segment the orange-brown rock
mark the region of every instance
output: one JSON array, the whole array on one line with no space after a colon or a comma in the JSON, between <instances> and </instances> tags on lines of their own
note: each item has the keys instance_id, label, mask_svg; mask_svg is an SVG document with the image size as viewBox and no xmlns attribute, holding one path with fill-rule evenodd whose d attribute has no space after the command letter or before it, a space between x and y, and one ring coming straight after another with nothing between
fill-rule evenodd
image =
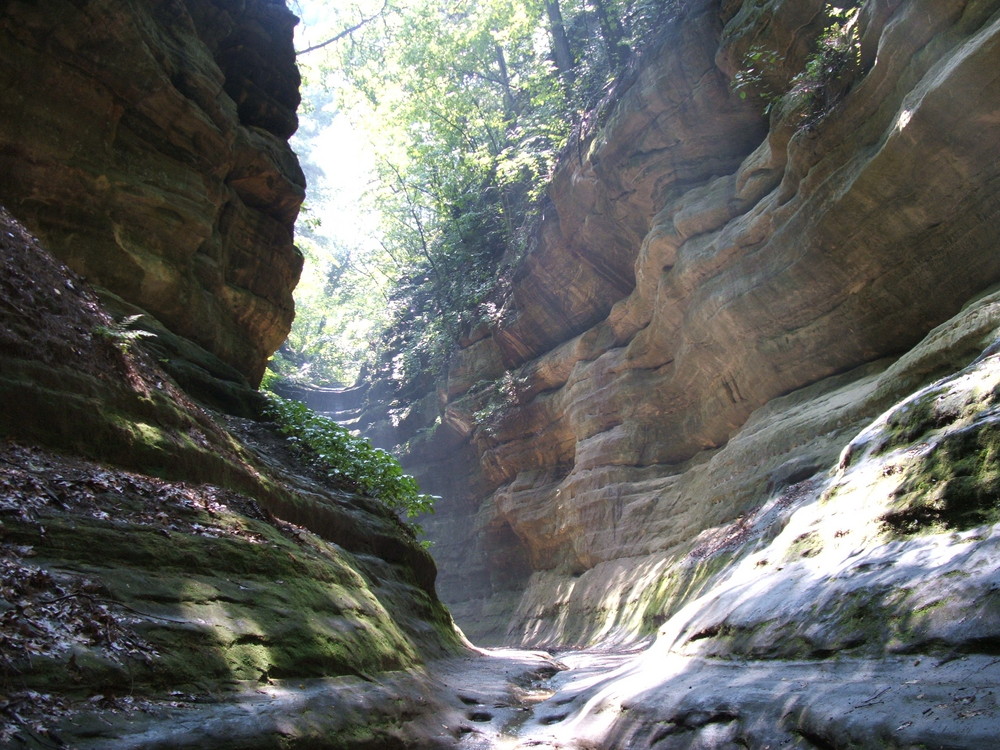
<instances>
[{"instance_id":1,"label":"orange-brown rock","mask_svg":"<svg viewBox=\"0 0 1000 750\"><path fill-rule=\"evenodd\" d=\"M674 567L704 534L762 505L775 492L833 464L855 429L925 379L964 365L973 347L942 348L938 368L878 380L878 399L868 394L873 376L1000 279L1000 115L1000 2L868 0L859 12L859 68L834 81L813 105L791 79L804 68L825 25L822 1L690 3L601 128L574 148L555 176L536 248L525 260L494 331L458 355L437 437L450 432L441 451L431 439L413 446L409 462L426 486L445 495L436 517L427 523L441 569L440 588L465 630L476 637L535 643L591 642L614 632L628 639L648 633L672 596L692 596L701 580ZM790 91L763 116L764 101L741 100L729 84L753 47L780 52L766 72L771 90Z\"/></svg>"},{"instance_id":2,"label":"orange-brown rock","mask_svg":"<svg viewBox=\"0 0 1000 750\"><path fill-rule=\"evenodd\" d=\"M0 120L0 201L43 238L50 249L87 279L150 313L177 334L190 339L256 383L267 358L287 334L293 315L292 293L302 262L292 240L292 226L304 193L304 178L286 140L295 129L299 81L291 35L296 19L281 2L213 0L69 3L62 0L12 1L0 8L0 85L4 92L4 115Z\"/></svg>"}]
</instances>

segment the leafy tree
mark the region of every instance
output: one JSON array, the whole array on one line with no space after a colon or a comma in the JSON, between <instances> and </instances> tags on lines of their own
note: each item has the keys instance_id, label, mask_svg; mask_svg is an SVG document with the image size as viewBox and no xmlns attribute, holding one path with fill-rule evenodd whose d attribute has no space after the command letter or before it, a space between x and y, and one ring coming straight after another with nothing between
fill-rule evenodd
<instances>
[{"instance_id":1,"label":"leafy tree","mask_svg":"<svg viewBox=\"0 0 1000 750\"><path fill-rule=\"evenodd\" d=\"M570 45L563 18L559 0L542 0L548 22L548 28L552 42L552 57L559 74L568 85L572 85L574 78L575 58Z\"/></svg>"},{"instance_id":2,"label":"leafy tree","mask_svg":"<svg viewBox=\"0 0 1000 750\"><path fill-rule=\"evenodd\" d=\"M352 86L348 103L362 128L374 136L378 179L368 198L384 220L381 242L400 271L389 302L396 344L415 350L406 359L419 370L436 367L460 332L471 323L496 281L501 263L518 252L525 211L549 173L568 132L562 95L546 52L536 44L540 18L528 5L512 0L457 2L443 8L432 2L416 3L394 17L394 33L376 43L345 46L342 68Z\"/></svg>"},{"instance_id":3,"label":"leafy tree","mask_svg":"<svg viewBox=\"0 0 1000 750\"><path fill-rule=\"evenodd\" d=\"M335 32L325 38L321 41L312 43L305 47L296 51L296 55L302 55L322 49L343 39L349 37L366 25L376 20L384 14L389 9L388 0L383 3L381 8L370 15L363 15L358 7L353 9L361 15L358 20L350 25Z\"/></svg>"},{"instance_id":4,"label":"leafy tree","mask_svg":"<svg viewBox=\"0 0 1000 750\"><path fill-rule=\"evenodd\" d=\"M300 55L311 91L319 80L335 93L332 103L323 103L366 135L373 158L373 179L364 194L365 210L379 218L369 237L318 262L326 282L298 295L299 318L276 366L316 382L346 381L361 366L356 356L325 354L331 340L354 340L349 353L366 352L369 362L382 361L379 379L395 383L401 393L439 371L461 333L490 316L509 270L525 250L534 212L561 150L585 113L607 95L611 81L632 56L631 49L676 10L680 0L358 0L368 5L339 6L325 29L311 34ZM323 228L307 223L301 235L307 256L321 257L332 245ZM383 331L377 347L362 345L358 336L375 336L375 329ZM373 321L373 328L363 334L358 320Z\"/></svg>"}]
</instances>

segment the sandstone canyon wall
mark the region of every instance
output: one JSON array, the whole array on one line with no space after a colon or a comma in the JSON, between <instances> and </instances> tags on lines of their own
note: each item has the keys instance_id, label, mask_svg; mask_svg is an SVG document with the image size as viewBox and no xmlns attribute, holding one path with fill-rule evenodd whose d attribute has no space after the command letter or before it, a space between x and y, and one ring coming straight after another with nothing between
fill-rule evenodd
<instances>
[{"instance_id":1,"label":"sandstone canyon wall","mask_svg":"<svg viewBox=\"0 0 1000 750\"><path fill-rule=\"evenodd\" d=\"M59 0L24 2L13 0L0 11L0 87L5 92L4 117L0 119L0 202L39 235L51 250L85 278L153 316L174 333L192 341L256 385L267 359L287 335L293 315L292 291L301 267L301 257L293 244L292 227L304 194L304 177L286 141L296 128L299 80L291 38L296 19L281 2L270 0L201 2L117 0L81 4Z\"/></svg>"},{"instance_id":2,"label":"sandstone canyon wall","mask_svg":"<svg viewBox=\"0 0 1000 750\"><path fill-rule=\"evenodd\" d=\"M308 465L259 412L260 398L249 386L288 330L300 258L292 243L292 225L303 194L303 177L285 141L294 129L298 79L292 47L293 15L273 0L120 0L19 2L0 4L0 406L0 746L34 748L270 747L450 746L460 713L415 729L444 691L419 668L429 659L463 653L466 646L434 591L435 565L413 534L383 503L339 489ZM213 403L256 417L249 419L202 407L179 382ZM147 336L121 320L140 313Z\"/></svg>"},{"instance_id":3,"label":"sandstone canyon wall","mask_svg":"<svg viewBox=\"0 0 1000 750\"><path fill-rule=\"evenodd\" d=\"M409 444L408 462L425 487L445 498L426 524L442 574L438 585L458 621L475 640L545 645L637 640L655 634L682 606L732 573L734 562L779 536L793 509L830 500L831 483L844 482L841 454L872 420L928 382L964 367L987 347L997 325L995 298L981 297L1000 280L1000 3L954 0L868 0L857 15L858 66L828 81L810 105L800 78L829 22L819 0L752 2L693 0L642 65L603 126L572 145L551 185L537 244L526 257L494 325L477 332L455 356L441 389L396 414L394 429L371 408L372 433L385 443ZM922 468L882 467L897 483L870 493L862 524L844 524L841 536L774 552L781 559L807 560L826 544L883 550L893 542L892 509L910 495ZM769 52L760 87L781 100L740 99L730 81L761 50ZM912 426L896 447L932 443L924 431L953 423L955 414ZM995 485L966 469L981 504L995 505ZM984 522L986 515L941 520L940 533ZM991 437L969 450L988 465ZM929 511L901 537L934 526ZM796 615L804 630L817 598ZM774 574L763 554L759 577ZM989 414L991 400L968 397Z\"/></svg>"},{"instance_id":4,"label":"sandstone canyon wall","mask_svg":"<svg viewBox=\"0 0 1000 750\"><path fill-rule=\"evenodd\" d=\"M0 559L0 746L35 748L277 747L346 748L363 741L391 743L414 729L401 725L433 710L440 686L429 684L416 669L431 658L461 653L464 644L434 591L435 563L407 528L380 502L337 489L302 461L272 425L203 409L178 387L140 342L97 334L113 321L87 283L54 258L4 208L0 210ZM438 717L431 726L451 739Z\"/></svg>"}]
</instances>

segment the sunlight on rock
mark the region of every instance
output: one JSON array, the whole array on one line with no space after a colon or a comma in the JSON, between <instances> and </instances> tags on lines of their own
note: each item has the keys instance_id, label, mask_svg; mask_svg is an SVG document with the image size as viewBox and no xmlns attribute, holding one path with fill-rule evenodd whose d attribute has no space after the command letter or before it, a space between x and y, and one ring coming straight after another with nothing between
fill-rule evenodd
<instances>
[{"instance_id":1,"label":"sunlight on rock","mask_svg":"<svg viewBox=\"0 0 1000 750\"><path fill-rule=\"evenodd\" d=\"M618 750L994 747L1000 722L1000 329L1000 0L640 0L487 0L442 4L436 0L188 0L171 3L5 1L0 15L0 547L0 747L352 749L356 748Z\"/></svg>"},{"instance_id":2,"label":"sunlight on rock","mask_svg":"<svg viewBox=\"0 0 1000 750\"><path fill-rule=\"evenodd\" d=\"M913 111L908 109L903 109L900 113L897 121L896 128L898 131L902 131L906 128L913 116Z\"/></svg>"}]
</instances>

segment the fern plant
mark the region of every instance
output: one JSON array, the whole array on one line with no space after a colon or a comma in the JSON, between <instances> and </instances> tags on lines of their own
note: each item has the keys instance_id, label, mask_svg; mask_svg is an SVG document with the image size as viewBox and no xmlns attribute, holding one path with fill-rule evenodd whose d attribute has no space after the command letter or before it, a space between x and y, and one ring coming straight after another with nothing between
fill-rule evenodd
<instances>
[{"instance_id":1,"label":"fern plant","mask_svg":"<svg viewBox=\"0 0 1000 750\"><path fill-rule=\"evenodd\" d=\"M126 317L110 326L96 325L93 329L93 334L110 341L123 352L127 353L136 342L145 338L156 337L152 332L130 327L141 318L143 314L137 314Z\"/></svg>"}]
</instances>

